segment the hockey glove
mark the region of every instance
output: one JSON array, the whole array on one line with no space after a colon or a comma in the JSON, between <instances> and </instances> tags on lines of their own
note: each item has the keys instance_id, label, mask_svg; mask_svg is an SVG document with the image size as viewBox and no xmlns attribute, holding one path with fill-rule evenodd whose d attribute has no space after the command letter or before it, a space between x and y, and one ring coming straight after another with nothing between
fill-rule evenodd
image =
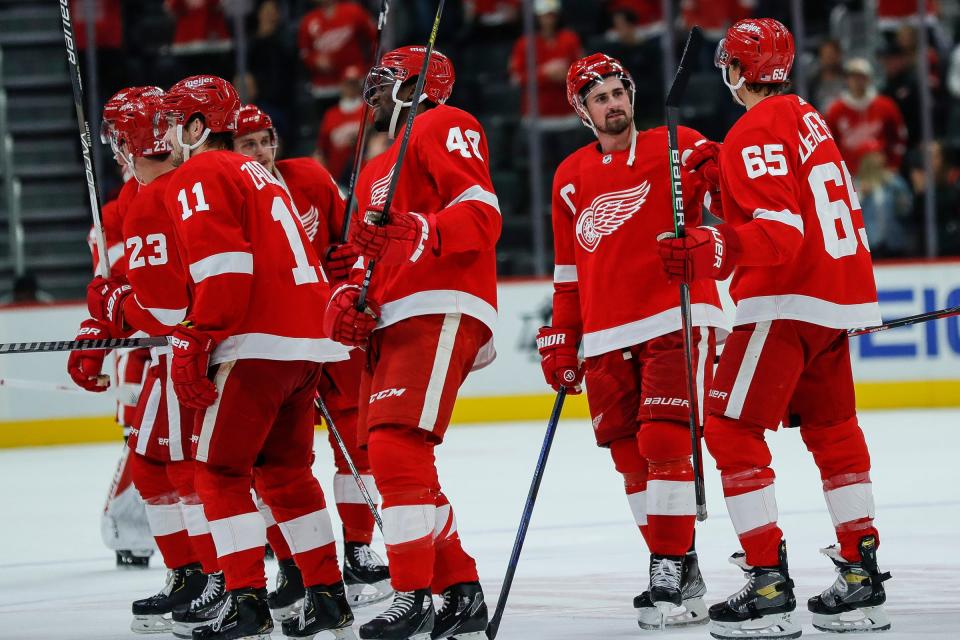
<instances>
[{"instance_id":1,"label":"hockey glove","mask_svg":"<svg viewBox=\"0 0 960 640\"><path fill-rule=\"evenodd\" d=\"M324 330L328 337L341 344L353 347L366 345L372 332L375 328L380 314L379 305L368 297L364 311L358 311L356 307L362 289L356 284L347 283L342 285L334 291L327 305L324 317Z\"/></svg>"},{"instance_id":2,"label":"hockey glove","mask_svg":"<svg viewBox=\"0 0 960 640\"><path fill-rule=\"evenodd\" d=\"M93 318L110 324L115 330L115 335L122 335L127 329L123 320L122 313L123 302L132 292L132 288L124 278L112 277L108 279L98 276L91 281L87 288L87 302L88 310Z\"/></svg>"},{"instance_id":3,"label":"hockey glove","mask_svg":"<svg viewBox=\"0 0 960 640\"><path fill-rule=\"evenodd\" d=\"M363 221L351 227L351 241L362 254L385 265L398 265L407 262L416 262L427 252L439 253L439 239L436 228L436 215L423 213L391 211L387 224L381 226L375 223L383 213L376 208L367 211Z\"/></svg>"},{"instance_id":4,"label":"hockey glove","mask_svg":"<svg viewBox=\"0 0 960 640\"><path fill-rule=\"evenodd\" d=\"M716 216L722 218L723 216L720 188L719 156L721 144L704 139L698 142L694 148L683 155L682 164L685 170L696 180L700 182L704 191L710 196L708 207L711 213Z\"/></svg>"},{"instance_id":5,"label":"hockey glove","mask_svg":"<svg viewBox=\"0 0 960 640\"><path fill-rule=\"evenodd\" d=\"M658 235L659 253L664 269L670 280L678 279L688 283L698 279L724 280L729 276L740 253L738 236L728 224L718 228L706 226L686 229L684 238L678 238L671 232Z\"/></svg>"},{"instance_id":6,"label":"hockey glove","mask_svg":"<svg viewBox=\"0 0 960 640\"><path fill-rule=\"evenodd\" d=\"M569 330L546 326L540 328L536 340L537 347L541 357L541 364L546 383L559 392L561 386L566 387L567 393L571 395L582 393L581 384L584 372L583 368L579 361L575 333Z\"/></svg>"},{"instance_id":7,"label":"hockey glove","mask_svg":"<svg viewBox=\"0 0 960 640\"><path fill-rule=\"evenodd\" d=\"M87 391L96 392L104 392L109 386L109 376L100 374L108 350L101 349L97 350L77 350L69 352L67 367L68 374L76 384ZM111 338L109 327L103 322L93 319L87 319L81 325L75 340L106 339Z\"/></svg>"},{"instance_id":8,"label":"hockey glove","mask_svg":"<svg viewBox=\"0 0 960 640\"><path fill-rule=\"evenodd\" d=\"M214 339L204 332L185 325L179 325L172 334L171 342L173 353L170 370L170 374L177 397L182 404L193 409L204 410L215 402L218 392L212 381L207 377L210 355L216 345Z\"/></svg>"},{"instance_id":9,"label":"hockey glove","mask_svg":"<svg viewBox=\"0 0 960 640\"><path fill-rule=\"evenodd\" d=\"M325 253L325 268L327 273L331 279L331 282L336 283L346 280L350 275L360 256L360 253L356 247L348 242L343 244L333 244L328 247Z\"/></svg>"}]
</instances>

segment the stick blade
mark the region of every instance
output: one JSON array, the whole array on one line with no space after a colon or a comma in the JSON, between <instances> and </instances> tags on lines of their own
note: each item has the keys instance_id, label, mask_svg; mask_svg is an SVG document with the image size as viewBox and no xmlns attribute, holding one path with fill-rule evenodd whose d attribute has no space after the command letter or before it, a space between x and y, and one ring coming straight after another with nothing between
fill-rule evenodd
<instances>
[{"instance_id":1,"label":"stick blade","mask_svg":"<svg viewBox=\"0 0 960 640\"><path fill-rule=\"evenodd\" d=\"M666 99L666 107L677 107L682 99L704 40L702 32L698 26L694 26L690 31L680 60L676 74Z\"/></svg>"}]
</instances>

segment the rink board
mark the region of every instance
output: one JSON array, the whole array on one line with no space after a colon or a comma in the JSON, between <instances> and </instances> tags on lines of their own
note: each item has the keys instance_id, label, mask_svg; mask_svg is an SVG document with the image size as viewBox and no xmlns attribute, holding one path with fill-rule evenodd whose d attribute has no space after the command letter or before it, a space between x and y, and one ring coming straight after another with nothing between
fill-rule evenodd
<instances>
[{"instance_id":1,"label":"rink board","mask_svg":"<svg viewBox=\"0 0 960 640\"><path fill-rule=\"evenodd\" d=\"M502 281L499 288L500 317L495 339L498 355L493 365L472 374L463 387L453 418L456 423L492 422L545 419L553 403L553 394L545 391L534 341L537 329L550 321L552 286L547 280ZM960 406L960 317L858 337L851 343L859 409L874 409ZM109 393L100 394L16 388L0 385L0 447L111 441L121 437L111 417L115 401ZM885 320L960 305L960 260L877 265L876 270L881 308ZM86 311L82 304L68 304L0 309L0 338L3 342L64 339L73 336ZM48 385L72 385L65 371L65 353L0 356L0 380L14 382L42 382ZM589 416L584 396L569 397L563 414L573 419Z\"/></svg>"}]
</instances>

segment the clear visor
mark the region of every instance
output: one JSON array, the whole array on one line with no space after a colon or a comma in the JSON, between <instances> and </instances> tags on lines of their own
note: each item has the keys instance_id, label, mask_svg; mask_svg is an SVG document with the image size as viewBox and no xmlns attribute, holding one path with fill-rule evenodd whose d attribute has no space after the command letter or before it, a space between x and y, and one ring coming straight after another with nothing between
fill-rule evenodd
<instances>
[{"instance_id":1,"label":"clear visor","mask_svg":"<svg viewBox=\"0 0 960 640\"><path fill-rule=\"evenodd\" d=\"M730 56L725 46L725 38L720 40L716 48L714 56L714 63L717 68L724 69L730 64Z\"/></svg>"},{"instance_id":2,"label":"clear visor","mask_svg":"<svg viewBox=\"0 0 960 640\"><path fill-rule=\"evenodd\" d=\"M363 99L371 107L375 106L373 99L384 87L392 87L399 79L397 74L394 70L387 67L378 66L372 68L365 79L363 89Z\"/></svg>"},{"instance_id":3,"label":"clear visor","mask_svg":"<svg viewBox=\"0 0 960 640\"><path fill-rule=\"evenodd\" d=\"M105 119L101 121L100 132L100 137L101 143L105 145L112 144L111 136L113 127L111 122Z\"/></svg>"}]
</instances>

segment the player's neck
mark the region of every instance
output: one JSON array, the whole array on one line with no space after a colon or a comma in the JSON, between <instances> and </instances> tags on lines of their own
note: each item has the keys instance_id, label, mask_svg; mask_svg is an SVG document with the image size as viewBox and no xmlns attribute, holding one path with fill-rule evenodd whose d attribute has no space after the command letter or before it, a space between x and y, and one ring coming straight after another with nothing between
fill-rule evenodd
<instances>
[{"instance_id":1,"label":"player's neck","mask_svg":"<svg viewBox=\"0 0 960 640\"><path fill-rule=\"evenodd\" d=\"M147 185L174 168L169 158L159 162L148 160L143 160L137 163L136 172L139 179L143 185Z\"/></svg>"},{"instance_id":2,"label":"player's neck","mask_svg":"<svg viewBox=\"0 0 960 640\"><path fill-rule=\"evenodd\" d=\"M748 90L743 90L740 95L740 98L744 104L745 107L748 111L764 100L772 96L774 94L763 94L752 92Z\"/></svg>"},{"instance_id":3,"label":"player's neck","mask_svg":"<svg viewBox=\"0 0 960 640\"><path fill-rule=\"evenodd\" d=\"M627 150L630 146L633 127L629 127L621 133L613 135L598 131L597 134L599 144L604 154L612 153Z\"/></svg>"}]
</instances>

